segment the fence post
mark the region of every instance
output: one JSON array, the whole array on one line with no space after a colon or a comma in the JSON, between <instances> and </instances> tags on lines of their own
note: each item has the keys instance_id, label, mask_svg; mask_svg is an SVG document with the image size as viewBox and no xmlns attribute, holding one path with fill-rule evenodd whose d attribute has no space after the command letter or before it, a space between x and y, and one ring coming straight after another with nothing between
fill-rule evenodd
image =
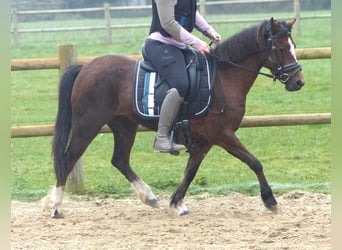
<instances>
[{"instance_id":1,"label":"fence post","mask_svg":"<svg viewBox=\"0 0 342 250\"><path fill-rule=\"evenodd\" d=\"M112 44L112 35L111 22L110 5L111 4L105 3L104 6L104 10L106 30L106 43L108 44Z\"/></svg>"},{"instance_id":2,"label":"fence post","mask_svg":"<svg viewBox=\"0 0 342 250\"><path fill-rule=\"evenodd\" d=\"M203 17L206 17L206 5L205 0L200 0L200 12Z\"/></svg>"},{"instance_id":3,"label":"fence post","mask_svg":"<svg viewBox=\"0 0 342 250\"><path fill-rule=\"evenodd\" d=\"M58 53L60 65L59 71L60 79L64 72L67 67L73 64L77 64L77 55L76 46L73 44L66 44L62 45L58 45ZM83 178L83 172L82 159L80 158L75 165L73 171L69 174L66 186L66 191L76 193L82 191L84 187Z\"/></svg>"},{"instance_id":4,"label":"fence post","mask_svg":"<svg viewBox=\"0 0 342 250\"><path fill-rule=\"evenodd\" d=\"M295 23L296 30L296 34L299 35L301 34L301 28L300 11L301 11L300 4L300 0L294 0L294 13L296 20L296 25Z\"/></svg>"},{"instance_id":5,"label":"fence post","mask_svg":"<svg viewBox=\"0 0 342 250\"><path fill-rule=\"evenodd\" d=\"M17 10L15 7L12 11L12 29L14 42L15 48L19 48L20 47L19 38L18 25Z\"/></svg>"}]
</instances>

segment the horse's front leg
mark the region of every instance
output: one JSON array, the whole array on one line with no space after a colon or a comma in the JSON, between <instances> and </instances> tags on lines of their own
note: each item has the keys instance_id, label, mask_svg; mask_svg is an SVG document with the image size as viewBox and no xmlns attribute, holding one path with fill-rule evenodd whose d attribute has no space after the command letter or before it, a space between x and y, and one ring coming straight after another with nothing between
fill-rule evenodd
<instances>
[{"instance_id":1,"label":"horse's front leg","mask_svg":"<svg viewBox=\"0 0 342 250\"><path fill-rule=\"evenodd\" d=\"M253 170L257 177L259 182L260 187L261 197L263 201L265 206L272 211L276 211L277 207L277 202L273 194L271 187L270 187L264 174L263 167L259 160L248 151L236 136L233 132L227 133L225 135L225 140L221 145L225 150L245 163Z\"/></svg>"},{"instance_id":2,"label":"horse's front leg","mask_svg":"<svg viewBox=\"0 0 342 250\"><path fill-rule=\"evenodd\" d=\"M181 184L178 187L171 197L170 207L174 209L177 215L185 215L189 213L188 209L184 203L184 198L188 188L194 178L201 163L207 153L210 149L212 145L206 144L200 144L194 143L189 150L190 155L188 161Z\"/></svg>"}]
</instances>

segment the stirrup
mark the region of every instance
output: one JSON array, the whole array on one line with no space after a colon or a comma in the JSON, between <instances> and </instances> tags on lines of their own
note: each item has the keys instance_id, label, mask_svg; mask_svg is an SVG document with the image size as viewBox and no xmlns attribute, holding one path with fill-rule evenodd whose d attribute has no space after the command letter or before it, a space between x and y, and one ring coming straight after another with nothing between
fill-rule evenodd
<instances>
[{"instance_id":1,"label":"stirrup","mask_svg":"<svg viewBox=\"0 0 342 250\"><path fill-rule=\"evenodd\" d=\"M178 156L180 154L179 152L180 150L184 150L187 148L184 145L180 144L173 143L174 133L174 132L172 129L170 138L171 144L171 149L169 153L172 155ZM174 150L175 148L176 147L180 148L178 150Z\"/></svg>"},{"instance_id":2,"label":"stirrup","mask_svg":"<svg viewBox=\"0 0 342 250\"><path fill-rule=\"evenodd\" d=\"M179 155L179 151L187 148L184 145L180 144L173 143L170 138L171 137L156 137L155 141L153 146L154 152L169 153L173 155Z\"/></svg>"}]
</instances>

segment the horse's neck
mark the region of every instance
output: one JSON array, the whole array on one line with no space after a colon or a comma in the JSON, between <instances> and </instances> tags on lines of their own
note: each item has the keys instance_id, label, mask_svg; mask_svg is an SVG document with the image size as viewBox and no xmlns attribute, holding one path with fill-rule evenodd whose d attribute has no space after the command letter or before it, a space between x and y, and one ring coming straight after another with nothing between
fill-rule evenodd
<instances>
[{"instance_id":1,"label":"horse's neck","mask_svg":"<svg viewBox=\"0 0 342 250\"><path fill-rule=\"evenodd\" d=\"M227 64L219 68L220 73L218 74L223 76L221 78L223 82L226 82L222 84L227 86L227 92L229 92L229 89L239 89L247 94L249 90L252 86L258 76L257 72L259 72L261 68L262 60L260 55L255 54L249 57L241 62L234 65Z\"/></svg>"}]
</instances>

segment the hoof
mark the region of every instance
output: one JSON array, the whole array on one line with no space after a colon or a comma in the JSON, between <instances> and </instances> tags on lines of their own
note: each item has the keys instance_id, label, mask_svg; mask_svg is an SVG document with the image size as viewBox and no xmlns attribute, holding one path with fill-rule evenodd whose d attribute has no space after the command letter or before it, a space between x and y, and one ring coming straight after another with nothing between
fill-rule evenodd
<instances>
[{"instance_id":1,"label":"hoof","mask_svg":"<svg viewBox=\"0 0 342 250\"><path fill-rule=\"evenodd\" d=\"M179 216L183 216L189 214L189 210L183 210L181 211L177 211L177 215Z\"/></svg>"},{"instance_id":2,"label":"hoof","mask_svg":"<svg viewBox=\"0 0 342 250\"><path fill-rule=\"evenodd\" d=\"M147 205L155 208L159 208L159 205L156 198L155 198L153 194L152 193L153 198L148 198L144 195L146 194L140 194L139 197L142 202Z\"/></svg>"},{"instance_id":3,"label":"hoof","mask_svg":"<svg viewBox=\"0 0 342 250\"><path fill-rule=\"evenodd\" d=\"M64 218L63 214L59 211L57 210L59 209L54 209L53 213L51 214L51 218L57 219L61 219Z\"/></svg>"},{"instance_id":4,"label":"hoof","mask_svg":"<svg viewBox=\"0 0 342 250\"><path fill-rule=\"evenodd\" d=\"M270 187L267 188L261 191L261 197L264 203L265 207L269 210L273 212L277 212L278 210L277 202L274 196Z\"/></svg>"},{"instance_id":5,"label":"hoof","mask_svg":"<svg viewBox=\"0 0 342 250\"><path fill-rule=\"evenodd\" d=\"M157 200L157 199L153 193L148 185L142 180L138 178L130 184L132 185L132 186L134 190L140 199L143 203L152 207L157 208L159 207Z\"/></svg>"},{"instance_id":6,"label":"hoof","mask_svg":"<svg viewBox=\"0 0 342 250\"><path fill-rule=\"evenodd\" d=\"M274 213L277 213L278 211L278 205L276 204L265 204L265 207L270 211Z\"/></svg>"},{"instance_id":7,"label":"hoof","mask_svg":"<svg viewBox=\"0 0 342 250\"><path fill-rule=\"evenodd\" d=\"M156 199L146 199L144 203L154 208L159 208L159 205Z\"/></svg>"},{"instance_id":8,"label":"hoof","mask_svg":"<svg viewBox=\"0 0 342 250\"><path fill-rule=\"evenodd\" d=\"M189 214L189 211L185 204L184 205L183 201L178 202L177 204L170 206L173 207L176 213L176 215L181 216L183 216Z\"/></svg>"}]
</instances>

